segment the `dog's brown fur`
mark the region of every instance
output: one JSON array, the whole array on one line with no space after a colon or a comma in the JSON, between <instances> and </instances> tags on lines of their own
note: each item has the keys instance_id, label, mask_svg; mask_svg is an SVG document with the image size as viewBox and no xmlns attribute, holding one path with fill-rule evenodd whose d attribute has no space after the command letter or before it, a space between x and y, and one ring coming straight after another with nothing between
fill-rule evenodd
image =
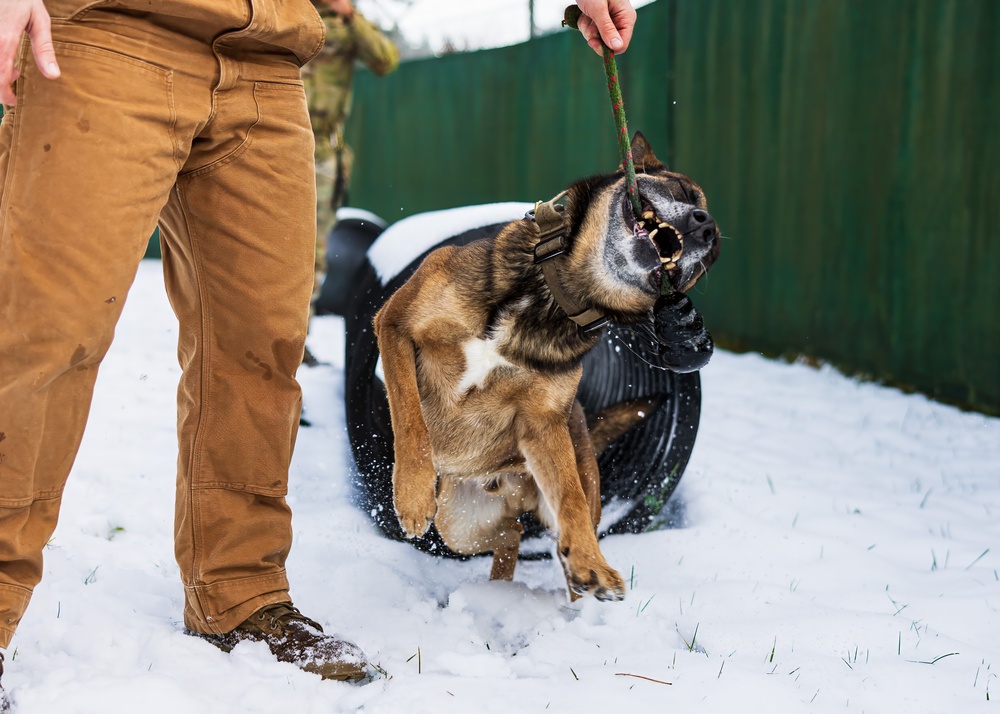
<instances>
[{"instance_id":1,"label":"dog's brown fur","mask_svg":"<svg viewBox=\"0 0 1000 714\"><path fill-rule=\"evenodd\" d=\"M605 601L624 598L625 582L606 562L599 549L596 530L600 517L600 476L586 417L575 396L582 372L581 361L601 333L584 334L555 301L532 254L539 235L530 218L507 224L495 238L436 249L375 316L374 324L382 360L395 440L394 503L399 522L408 537L420 537L434 521L446 544L457 553L493 553L492 579L512 578L523 528L517 518L530 511L553 531L571 595L592 594ZM571 185L565 200L570 249L559 259L559 283L572 298L623 324L648 320L657 297L662 263L654 242L631 227L622 171ZM642 200L659 215L705 207L703 192L689 179L664 168L640 134L632 142ZM717 235L701 244L693 239L667 274L676 290L690 287L718 255Z\"/></svg>"}]
</instances>

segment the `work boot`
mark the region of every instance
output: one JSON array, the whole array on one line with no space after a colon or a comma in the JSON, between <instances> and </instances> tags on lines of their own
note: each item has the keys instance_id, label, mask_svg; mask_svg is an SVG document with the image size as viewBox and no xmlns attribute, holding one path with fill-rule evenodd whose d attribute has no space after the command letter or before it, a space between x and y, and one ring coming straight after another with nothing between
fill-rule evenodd
<instances>
[{"instance_id":1,"label":"work boot","mask_svg":"<svg viewBox=\"0 0 1000 714\"><path fill-rule=\"evenodd\" d=\"M304 616L289 601L263 607L230 632L222 634L189 633L207 640L226 652L230 652L239 643L246 640L265 642L272 653L279 661L291 663L308 672L320 675L324 679L356 681L366 677L366 657L360 649L351 643L323 633L322 627L316 622Z\"/></svg>"},{"instance_id":2,"label":"work boot","mask_svg":"<svg viewBox=\"0 0 1000 714\"><path fill-rule=\"evenodd\" d=\"M0 712L9 712L11 709L11 703L6 693L1 684L0 685ZM2 678L4 656L3 652L0 652L0 678Z\"/></svg>"}]
</instances>

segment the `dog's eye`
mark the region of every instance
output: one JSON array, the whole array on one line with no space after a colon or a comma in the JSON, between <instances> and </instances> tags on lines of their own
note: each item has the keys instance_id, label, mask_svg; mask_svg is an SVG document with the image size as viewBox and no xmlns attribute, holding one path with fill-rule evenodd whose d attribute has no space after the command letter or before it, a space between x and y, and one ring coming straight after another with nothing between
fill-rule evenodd
<instances>
[{"instance_id":1,"label":"dog's eye","mask_svg":"<svg viewBox=\"0 0 1000 714\"><path fill-rule=\"evenodd\" d=\"M678 178L674 177L670 177L668 183L669 194L674 201L682 201L686 200L686 192L684 186Z\"/></svg>"}]
</instances>

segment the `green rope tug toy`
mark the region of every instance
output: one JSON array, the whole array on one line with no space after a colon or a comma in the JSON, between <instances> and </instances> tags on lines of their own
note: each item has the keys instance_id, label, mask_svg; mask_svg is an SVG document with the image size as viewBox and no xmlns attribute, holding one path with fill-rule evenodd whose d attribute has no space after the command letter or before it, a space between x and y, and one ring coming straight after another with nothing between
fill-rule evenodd
<instances>
[{"instance_id":1,"label":"green rope tug toy","mask_svg":"<svg viewBox=\"0 0 1000 714\"><path fill-rule=\"evenodd\" d=\"M617 131L618 148L625 170L627 188L635 217L637 221L641 219L642 208L638 192L635 170L630 144L620 85L618 79L618 72L614 53L607 45L602 42L605 72L607 79L610 98ZM563 24L578 30L578 22L582 12L577 5L567 6L564 15Z\"/></svg>"},{"instance_id":2,"label":"green rope tug toy","mask_svg":"<svg viewBox=\"0 0 1000 714\"><path fill-rule=\"evenodd\" d=\"M635 218L637 222L642 220L642 208L637 183L620 85L614 52L602 41L603 54L605 71L616 129L619 152L625 171L627 189ZM567 6L562 24L578 30L578 22L582 12L577 5ZM661 295L669 295L672 291L664 271L660 289Z\"/></svg>"}]
</instances>

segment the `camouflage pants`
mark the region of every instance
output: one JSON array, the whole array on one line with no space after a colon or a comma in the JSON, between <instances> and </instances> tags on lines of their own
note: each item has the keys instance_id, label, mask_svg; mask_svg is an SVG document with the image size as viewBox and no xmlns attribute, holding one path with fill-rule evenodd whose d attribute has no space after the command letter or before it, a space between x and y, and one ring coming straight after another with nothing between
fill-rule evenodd
<instances>
[{"instance_id":1,"label":"camouflage pants","mask_svg":"<svg viewBox=\"0 0 1000 714\"><path fill-rule=\"evenodd\" d=\"M315 260L316 282L314 294L314 300L318 295L323 276L326 271L326 253L327 237L336 224L336 212L344 203L347 193L353 160L353 154L349 147L343 146L340 151L335 151L332 156L324 159L317 158L316 171L317 204L316 209L316 243Z\"/></svg>"}]
</instances>

